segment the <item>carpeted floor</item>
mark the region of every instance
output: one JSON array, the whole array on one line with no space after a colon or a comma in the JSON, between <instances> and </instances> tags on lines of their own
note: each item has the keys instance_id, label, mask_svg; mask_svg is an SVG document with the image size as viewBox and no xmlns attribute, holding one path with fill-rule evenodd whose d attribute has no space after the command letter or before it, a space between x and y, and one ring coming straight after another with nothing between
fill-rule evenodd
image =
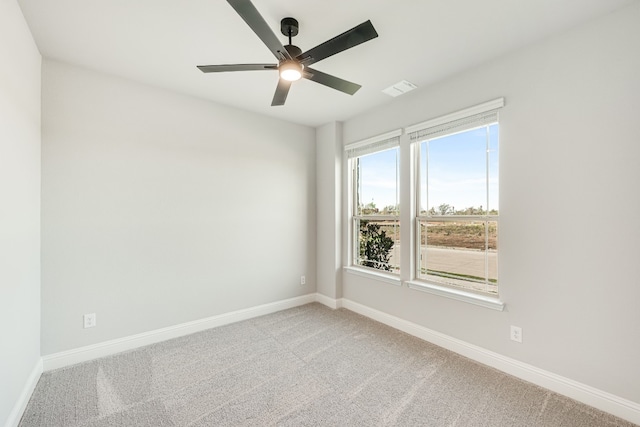
<instances>
[{"instance_id":1,"label":"carpeted floor","mask_svg":"<svg viewBox=\"0 0 640 427\"><path fill-rule=\"evenodd\" d=\"M105 358L49 372L43 373L19 426L74 426L275 426L574 426L634 426L627 422L510 376L346 310L331 310L317 303L300 307L183 337Z\"/></svg>"}]
</instances>

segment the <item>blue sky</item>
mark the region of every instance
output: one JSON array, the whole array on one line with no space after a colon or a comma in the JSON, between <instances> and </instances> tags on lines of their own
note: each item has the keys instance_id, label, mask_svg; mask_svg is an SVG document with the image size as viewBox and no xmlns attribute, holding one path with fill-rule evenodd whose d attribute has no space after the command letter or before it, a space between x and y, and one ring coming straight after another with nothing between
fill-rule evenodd
<instances>
[{"instance_id":1,"label":"blue sky","mask_svg":"<svg viewBox=\"0 0 640 427\"><path fill-rule=\"evenodd\" d=\"M421 208L428 209L446 203L458 209L482 206L487 209L487 137L485 128L479 128L439 138L420 144L421 170L425 170L428 161L428 193L426 176L420 176L421 196ZM398 203L399 195L395 192L397 176L396 160L398 155L398 149L394 149L360 157L361 171L361 202L365 204L373 201L378 208ZM498 209L498 124L489 127L489 157L488 161L489 177L489 209ZM429 150L427 159L427 145Z\"/></svg>"},{"instance_id":2,"label":"blue sky","mask_svg":"<svg viewBox=\"0 0 640 427\"><path fill-rule=\"evenodd\" d=\"M360 176L361 192L360 203L365 205L372 202L380 209L389 206L399 204L399 194L396 190L396 184L398 177L397 162L397 158L399 154L397 147L393 149L360 157Z\"/></svg>"}]
</instances>

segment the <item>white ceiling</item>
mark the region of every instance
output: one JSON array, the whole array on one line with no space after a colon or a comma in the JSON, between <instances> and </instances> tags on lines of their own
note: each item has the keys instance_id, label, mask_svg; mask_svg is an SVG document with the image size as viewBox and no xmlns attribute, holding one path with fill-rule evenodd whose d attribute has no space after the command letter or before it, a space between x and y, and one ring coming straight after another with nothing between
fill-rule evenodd
<instances>
[{"instance_id":1,"label":"white ceiling","mask_svg":"<svg viewBox=\"0 0 640 427\"><path fill-rule=\"evenodd\" d=\"M18 0L42 56L94 69L228 105L310 126L344 120L394 99L380 91L403 79L422 87L556 33L619 8L636 0L324 0L253 0L254 5L284 44L287 40L280 33L280 19L290 15L300 22L300 33L292 42L305 51L369 19L379 33L379 37L315 64L314 68L363 85L360 91L350 96L304 79L293 84L285 106L270 107L278 76L275 71L258 71L202 74L195 65L239 63L276 63L275 59L267 48L225 0Z\"/></svg>"}]
</instances>

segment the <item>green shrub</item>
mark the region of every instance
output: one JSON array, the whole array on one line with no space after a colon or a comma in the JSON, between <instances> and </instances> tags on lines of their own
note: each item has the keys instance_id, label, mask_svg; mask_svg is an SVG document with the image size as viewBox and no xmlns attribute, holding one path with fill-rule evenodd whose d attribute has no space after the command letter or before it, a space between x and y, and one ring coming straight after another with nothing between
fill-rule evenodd
<instances>
[{"instance_id":1,"label":"green shrub","mask_svg":"<svg viewBox=\"0 0 640 427\"><path fill-rule=\"evenodd\" d=\"M389 263L391 252L394 242L392 238L387 236L386 231L382 229L380 224L374 222L363 220L360 223L360 242L359 253L361 261L361 265L382 270L391 271L391 267Z\"/></svg>"}]
</instances>

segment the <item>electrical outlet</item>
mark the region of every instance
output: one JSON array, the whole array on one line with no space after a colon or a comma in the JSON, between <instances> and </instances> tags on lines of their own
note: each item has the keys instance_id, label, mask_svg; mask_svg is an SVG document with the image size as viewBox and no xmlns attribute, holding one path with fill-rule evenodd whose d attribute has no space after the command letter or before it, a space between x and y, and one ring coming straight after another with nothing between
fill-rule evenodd
<instances>
[{"instance_id":1,"label":"electrical outlet","mask_svg":"<svg viewBox=\"0 0 640 427\"><path fill-rule=\"evenodd\" d=\"M303 274L300 278L300 285L305 285L306 283L306 278Z\"/></svg>"},{"instance_id":2,"label":"electrical outlet","mask_svg":"<svg viewBox=\"0 0 640 427\"><path fill-rule=\"evenodd\" d=\"M515 326L511 325L510 334L511 341L512 340L521 343L522 343L522 328Z\"/></svg>"},{"instance_id":3,"label":"electrical outlet","mask_svg":"<svg viewBox=\"0 0 640 427\"><path fill-rule=\"evenodd\" d=\"M96 325L96 316L95 312L90 314L85 314L83 317L84 324L84 328L88 328L95 327Z\"/></svg>"}]
</instances>

